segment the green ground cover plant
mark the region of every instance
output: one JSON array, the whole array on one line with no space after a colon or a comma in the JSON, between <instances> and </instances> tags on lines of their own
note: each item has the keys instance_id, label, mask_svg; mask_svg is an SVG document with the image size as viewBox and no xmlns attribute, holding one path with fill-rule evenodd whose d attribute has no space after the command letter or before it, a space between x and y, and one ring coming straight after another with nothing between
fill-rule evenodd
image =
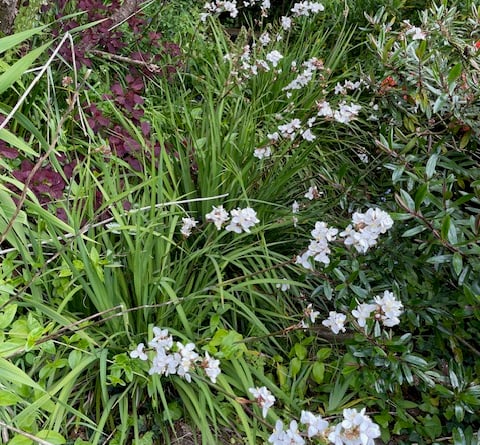
<instances>
[{"instance_id":1,"label":"green ground cover plant","mask_svg":"<svg viewBox=\"0 0 480 445\"><path fill-rule=\"evenodd\" d=\"M119 2L81 1L23 5L12 35L0 37L0 438L7 444L277 444L476 444L480 439L480 301L480 197L479 112L480 16L474 3L352 2L228 2L144 2L122 21Z\"/></svg>"}]
</instances>

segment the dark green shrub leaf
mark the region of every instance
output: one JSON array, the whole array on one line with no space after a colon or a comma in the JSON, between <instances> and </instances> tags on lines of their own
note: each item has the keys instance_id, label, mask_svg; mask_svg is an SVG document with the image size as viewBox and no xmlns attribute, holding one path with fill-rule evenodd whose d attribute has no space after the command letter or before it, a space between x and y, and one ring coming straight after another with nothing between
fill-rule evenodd
<instances>
[{"instance_id":1,"label":"dark green shrub leaf","mask_svg":"<svg viewBox=\"0 0 480 445\"><path fill-rule=\"evenodd\" d=\"M453 255L452 261L452 265L455 272L457 276L460 275L461 272L463 267L463 261L462 256L460 253L456 252Z\"/></svg>"},{"instance_id":2,"label":"dark green shrub leaf","mask_svg":"<svg viewBox=\"0 0 480 445\"><path fill-rule=\"evenodd\" d=\"M425 172L427 177L427 179L429 179L434 175L436 167L438 156L437 154L433 154L428 160L426 166Z\"/></svg>"},{"instance_id":3,"label":"dark green shrub leaf","mask_svg":"<svg viewBox=\"0 0 480 445\"><path fill-rule=\"evenodd\" d=\"M417 226L413 228L406 231L402 234L402 237L410 237L422 232L425 231L426 227L424 226Z\"/></svg>"}]
</instances>

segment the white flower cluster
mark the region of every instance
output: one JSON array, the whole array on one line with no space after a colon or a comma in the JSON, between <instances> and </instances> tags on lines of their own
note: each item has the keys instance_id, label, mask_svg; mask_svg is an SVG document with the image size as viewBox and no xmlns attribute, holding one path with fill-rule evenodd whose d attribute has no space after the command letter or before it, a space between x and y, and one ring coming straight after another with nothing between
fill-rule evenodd
<instances>
[{"instance_id":1,"label":"white flower cluster","mask_svg":"<svg viewBox=\"0 0 480 445\"><path fill-rule=\"evenodd\" d=\"M153 330L154 338L147 344L155 353L149 373L151 375L178 375L191 383L191 376L190 372L195 368L201 367L214 384L221 371L219 367L220 361L210 357L207 351L203 359L195 350L195 346L192 342L184 345L180 342L174 342L173 338L169 333L167 329L161 329L155 326ZM130 352L130 358L137 358L146 362L149 358L146 352L144 343L139 343L135 349Z\"/></svg>"},{"instance_id":2,"label":"white flower cluster","mask_svg":"<svg viewBox=\"0 0 480 445\"><path fill-rule=\"evenodd\" d=\"M346 95L349 91L353 91L357 89L361 86L362 82L360 81L353 82L349 80L347 80L342 84L338 82L337 83L335 87L334 92L336 94Z\"/></svg>"},{"instance_id":3,"label":"white flower cluster","mask_svg":"<svg viewBox=\"0 0 480 445\"><path fill-rule=\"evenodd\" d=\"M383 234L393 226L393 221L388 213L378 208L369 208L366 213L355 212L352 217L352 224L348 225L339 235L344 238L344 244L347 246L352 246L360 253L366 253L370 247L376 245L378 237Z\"/></svg>"},{"instance_id":4,"label":"white flower cluster","mask_svg":"<svg viewBox=\"0 0 480 445\"><path fill-rule=\"evenodd\" d=\"M296 264L301 264L304 268L309 269L313 268L311 260L322 263L327 266L330 262L329 255L331 251L328 244L336 240L337 234L344 239L343 242L345 246L352 246L360 253L366 253L370 247L375 246L380 235L386 233L393 225L393 221L388 213L378 208L369 208L366 213L355 212L352 216L352 223L347 226L344 231L340 232L335 228L329 228L325 222L317 221L314 229L311 233L313 239L311 240L307 250L296 258ZM319 197L321 193L316 186L312 186L304 196L311 200ZM299 220L295 216L294 225Z\"/></svg>"},{"instance_id":5,"label":"white flower cluster","mask_svg":"<svg viewBox=\"0 0 480 445\"><path fill-rule=\"evenodd\" d=\"M343 414L344 420L340 423L336 425L335 429L329 432L328 439L333 445L375 445L374 439L380 437L380 430L378 425L373 422L369 416L365 414L365 407L359 412L355 409L344 409Z\"/></svg>"},{"instance_id":6,"label":"white flower cluster","mask_svg":"<svg viewBox=\"0 0 480 445\"><path fill-rule=\"evenodd\" d=\"M328 243L334 241L339 230L334 228L329 228L325 222L319 221L315 223L315 229L311 231L312 239L307 249L304 253L297 257L296 264L300 264L307 269L312 269L311 257L315 262L320 262L326 265L330 263L329 255L331 252Z\"/></svg>"},{"instance_id":7,"label":"white flower cluster","mask_svg":"<svg viewBox=\"0 0 480 445\"><path fill-rule=\"evenodd\" d=\"M231 61L234 67L230 73L237 81L239 84L255 76L261 71L268 72L277 67L283 56L278 50L272 50L265 55L265 59L257 58L252 54L252 47L249 45L244 45L242 54L235 56L228 54L224 56L224 60ZM263 46L268 44L270 38L266 33L262 35L260 42Z\"/></svg>"},{"instance_id":8,"label":"white flower cluster","mask_svg":"<svg viewBox=\"0 0 480 445\"><path fill-rule=\"evenodd\" d=\"M249 388L249 392L253 395L257 404L262 408L262 414L264 418L266 418L268 411L274 404L276 400L269 390L265 386L261 387Z\"/></svg>"},{"instance_id":9,"label":"white flower cluster","mask_svg":"<svg viewBox=\"0 0 480 445\"><path fill-rule=\"evenodd\" d=\"M317 110L318 108L317 116L324 117L335 120L340 123L346 124L349 123L357 117L361 109L360 105L352 103L348 104L344 101L341 102L337 110L333 110L329 102L324 100L317 103Z\"/></svg>"},{"instance_id":10,"label":"white flower cluster","mask_svg":"<svg viewBox=\"0 0 480 445\"><path fill-rule=\"evenodd\" d=\"M256 214L255 210L249 207L243 209L239 208L233 210L229 213L221 205L217 207L214 205L211 212L205 215L206 221L214 223L219 231L225 223L230 220L229 224L225 228L226 231L231 231L237 233L241 233L243 232L250 233L250 228L260 222Z\"/></svg>"},{"instance_id":11,"label":"white flower cluster","mask_svg":"<svg viewBox=\"0 0 480 445\"><path fill-rule=\"evenodd\" d=\"M382 296L374 296L374 303L361 303L352 311L352 315L356 320L359 327L365 328L369 319L381 322L385 327L392 327L398 325L400 322L399 316L403 313L403 305L401 301L397 300L392 292L385 290ZM344 314L333 311L330 311L328 318L322 321L322 324L330 329L335 334L346 331L345 324L348 317Z\"/></svg>"},{"instance_id":12,"label":"white flower cluster","mask_svg":"<svg viewBox=\"0 0 480 445\"><path fill-rule=\"evenodd\" d=\"M374 296L374 303L360 303L355 310L352 311L352 315L357 319L357 322L360 327L365 327L368 319L371 318L372 311L374 313L374 319L382 322L383 325L387 327L392 327L398 325L400 322L399 318L403 311L403 305L401 301L397 300L392 292L388 291L384 291L383 296Z\"/></svg>"},{"instance_id":13,"label":"white flower cluster","mask_svg":"<svg viewBox=\"0 0 480 445\"><path fill-rule=\"evenodd\" d=\"M412 36L412 40L425 40L427 35L425 31L418 27L411 25L409 21L407 20L402 21L407 28L408 29L404 32L406 36Z\"/></svg>"},{"instance_id":14,"label":"white flower cluster","mask_svg":"<svg viewBox=\"0 0 480 445\"><path fill-rule=\"evenodd\" d=\"M332 425L320 416L307 411L302 411L300 421L307 428L307 432L301 432L297 421L292 419L289 425L285 430L282 420L277 420L273 432L267 441L273 445L303 445L307 443L304 437L315 440L318 439L323 443L328 443L336 445L374 445L374 439L380 437L380 429L378 425L373 422L369 416L365 414L365 407L360 411L353 409L343 409L343 420L336 425Z\"/></svg>"},{"instance_id":15,"label":"white flower cluster","mask_svg":"<svg viewBox=\"0 0 480 445\"><path fill-rule=\"evenodd\" d=\"M181 234L185 237L189 237L191 234L192 229L196 227L198 223L195 219L190 217L185 217L187 218L182 218L182 226L180 230Z\"/></svg>"},{"instance_id":16,"label":"white flower cluster","mask_svg":"<svg viewBox=\"0 0 480 445\"><path fill-rule=\"evenodd\" d=\"M324 11L324 6L318 2L306 1L300 1L302 2L295 3L291 10L294 16L309 16L309 15Z\"/></svg>"},{"instance_id":17,"label":"white flower cluster","mask_svg":"<svg viewBox=\"0 0 480 445\"><path fill-rule=\"evenodd\" d=\"M302 64L304 70L293 80L286 86L281 91L287 91L287 96L289 99L292 95L291 90L298 90L308 85L308 84L313 78L314 72L320 69L323 69L323 62L315 58L311 58ZM291 68L294 70L296 69L296 63L292 62Z\"/></svg>"},{"instance_id":18,"label":"white flower cluster","mask_svg":"<svg viewBox=\"0 0 480 445\"><path fill-rule=\"evenodd\" d=\"M224 12L228 12L233 19L238 15L238 11L236 1L215 0L215 1L205 3L203 8L205 12L200 15L201 21L206 21L207 17L213 14L218 14Z\"/></svg>"},{"instance_id":19,"label":"white flower cluster","mask_svg":"<svg viewBox=\"0 0 480 445\"><path fill-rule=\"evenodd\" d=\"M322 321L322 324L330 329L333 333L337 335L341 332L345 332L346 314L338 313L334 311L330 311L328 318Z\"/></svg>"}]
</instances>

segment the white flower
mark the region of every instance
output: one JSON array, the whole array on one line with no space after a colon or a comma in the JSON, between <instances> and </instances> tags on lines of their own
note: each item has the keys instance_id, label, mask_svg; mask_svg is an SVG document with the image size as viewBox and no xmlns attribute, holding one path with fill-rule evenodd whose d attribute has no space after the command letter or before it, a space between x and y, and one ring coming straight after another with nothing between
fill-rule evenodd
<instances>
[{"instance_id":1,"label":"white flower","mask_svg":"<svg viewBox=\"0 0 480 445\"><path fill-rule=\"evenodd\" d=\"M310 142L314 140L316 137L311 131L309 127L308 129L303 132L302 135L303 139L304 139Z\"/></svg>"},{"instance_id":2,"label":"white flower","mask_svg":"<svg viewBox=\"0 0 480 445\"><path fill-rule=\"evenodd\" d=\"M273 67L276 67L281 59L283 58L283 56L279 51L275 50L273 50L266 55L266 59L271 63Z\"/></svg>"},{"instance_id":3,"label":"white flower","mask_svg":"<svg viewBox=\"0 0 480 445\"><path fill-rule=\"evenodd\" d=\"M362 82L360 81L353 82L349 80L346 80L344 83L344 87L349 90L354 90L358 89L361 85Z\"/></svg>"},{"instance_id":4,"label":"white flower","mask_svg":"<svg viewBox=\"0 0 480 445\"><path fill-rule=\"evenodd\" d=\"M292 204L292 213L297 214L295 213L299 213L300 206L299 205L297 201L295 200Z\"/></svg>"},{"instance_id":5,"label":"white flower","mask_svg":"<svg viewBox=\"0 0 480 445\"><path fill-rule=\"evenodd\" d=\"M281 420L277 420L274 431L267 441L273 445L304 445L305 441L299 433L298 428L298 423L294 420L291 421L288 429L286 430L283 429L283 423Z\"/></svg>"},{"instance_id":6,"label":"white flower","mask_svg":"<svg viewBox=\"0 0 480 445\"><path fill-rule=\"evenodd\" d=\"M290 288L290 284L286 283L277 283L276 286L277 289L279 289L284 292L289 290ZM286 280L286 278L283 278L283 280Z\"/></svg>"},{"instance_id":7,"label":"white flower","mask_svg":"<svg viewBox=\"0 0 480 445\"><path fill-rule=\"evenodd\" d=\"M231 18L235 18L238 14L238 10L235 1L217 0L216 1L208 2L203 7L206 12L202 13L200 17L202 21L205 21L208 16L215 13L229 12Z\"/></svg>"},{"instance_id":8,"label":"white flower","mask_svg":"<svg viewBox=\"0 0 480 445\"><path fill-rule=\"evenodd\" d=\"M426 38L426 32L421 29L422 28L416 27L411 27L411 28L407 30L405 34L408 35L412 35L412 39L415 40L425 40Z\"/></svg>"},{"instance_id":9,"label":"white flower","mask_svg":"<svg viewBox=\"0 0 480 445\"><path fill-rule=\"evenodd\" d=\"M378 236L372 232L367 230L355 231L350 224L345 230L338 235L345 237L344 244L348 246L348 245L352 245L359 253L365 254L369 248L375 245Z\"/></svg>"},{"instance_id":10,"label":"white flower","mask_svg":"<svg viewBox=\"0 0 480 445\"><path fill-rule=\"evenodd\" d=\"M310 303L304 311L304 313L305 317L309 318L312 324L315 323L316 319L320 314L320 312L316 311L313 310L313 305ZM302 421L302 423L306 423L304 422Z\"/></svg>"},{"instance_id":11,"label":"white flower","mask_svg":"<svg viewBox=\"0 0 480 445\"><path fill-rule=\"evenodd\" d=\"M269 158L271 155L271 147L267 145L267 146L262 147L254 149L254 157L258 158L259 159Z\"/></svg>"},{"instance_id":12,"label":"white flower","mask_svg":"<svg viewBox=\"0 0 480 445\"><path fill-rule=\"evenodd\" d=\"M302 411L301 414L300 422L308 426L307 436L310 438L317 436L323 436L329 426L329 423L323 419L320 415L314 415L313 413L306 411Z\"/></svg>"},{"instance_id":13,"label":"white flower","mask_svg":"<svg viewBox=\"0 0 480 445\"><path fill-rule=\"evenodd\" d=\"M369 157L366 153L360 152L358 152L356 153L359 158L363 163L368 164L369 162Z\"/></svg>"},{"instance_id":14,"label":"white flower","mask_svg":"<svg viewBox=\"0 0 480 445\"><path fill-rule=\"evenodd\" d=\"M144 343L139 343L135 349L130 352L130 357L133 358L138 358L143 361L146 361L148 358L145 352L144 351L144 347L145 347Z\"/></svg>"},{"instance_id":15,"label":"white flower","mask_svg":"<svg viewBox=\"0 0 480 445\"><path fill-rule=\"evenodd\" d=\"M290 423L289 429L285 431L286 439L285 443L289 445L304 445L306 441L302 438L300 434L299 434L297 421L293 420Z\"/></svg>"},{"instance_id":16,"label":"white flower","mask_svg":"<svg viewBox=\"0 0 480 445\"><path fill-rule=\"evenodd\" d=\"M205 372L212 382L212 383L216 383L216 380L218 376L221 372L220 367L219 369L220 362L219 360L212 358L206 351L204 362L203 360L202 367L204 368Z\"/></svg>"},{"instance_id":17,"label":"white flower","mask_svg":"<svg viewBox=\"0 0 480 445\"><path fill-rule=\"evenodd\" d=\"M323 193L319 192L316 186L311 186L308 191L304 196L310 200L316 199L319 198L320 194L322 194Z\"/></svg>"},{"instance_id":18,"label":"white flower","mask_svg":"<svg viewBox=\"0 0 480 445\"><path fill-rule=\"evenodd\" d=\"M267 134L267 137L272 143L278 141L280 136L278 132L275 132L271 134Z\"/></svg>"},{"instance_id":19,"label":"white flower","mask_svg":"<svg viewBox=\"0 0 480 445\"><path fill-rule=\"evenodd\" d=\"M322 321L322 324L327 327L331 329L331 330L334 334L338 334L340 331L345 332L346 330L344 326L345 320L346 322L346 317L344 314L338 313L334 311L330 311L328 319Z\"/></svg>"},{"instance_id":20,"label":"white flower","mask_svg":"<svg viewBox=\"0 0 480 445\"><path fill-rule=\"evenodd\" d=\"M255 398L258 404L262 409L262 414L264 418L266 418L269 408L272 407L276 400L269 390L264 386L263 387L249 388L248 392L249 391Z\"/></svg>"},{"instance_id":21,"label":"white flower","mask_svg":"<svg viewBox=\"0 0 480 445\"><path fill-rule=\"evenodd\" d=\"M271 39L269 33L267 32L265 32L260 35L259 40L262 45L263 46L269 45L267 44L270 43Z\"/></svg>"},{"instance_id":22,"label":"white flower","mask_svg":"<svg viewBox=\"0 0 480 445\"><path fill-rule=\"evenodd\" d=\"M250 228L254 226L256 223L260 222L256 215L255 209L248 207L244 209L237 208L237 209L231 211L231 220L229 224L225 228L225 230L230 231L237 233L245 232L250 233Z\"/></svg>"},{"instance_id":23,"label":"white flower","mask_svg":"<svg viewBox=\"0 0 480 445\"><path fill-rule=\"evenodd\" d=\"M287 31L287 30L291 29L292 23L292 21L290 17L286 16L282 16L281 19L281 25L283 29L283 30Z\"/></svg>"},{"instance_id":24,"label":"white flower","mask_svg":"<svg viewBox=\"0 0 480 445\"><path fill-rule=\"evenodd\" d=\"M186 218L182 218L182 223L183 223L182 227L180 231L185 237L189 237L191 234L192 229L198 224L198 220L197 222L194 218L188 217Z\"/></svg>"},{"instance_id":25,"label":"white flower","mask_svg":"<svg viewBox=\"0 0 480 445\"><path fill-rule=\"evenodd\" d=\"M384 325L388 327L392 327L400 323L399 317L403 311L403 305L400 301L396 299L393 293L389 291L384 291L383 296L378 296L374 297L375 303L379 306L381 313L380 317Z\"/></svg>"},{"instance_id":26,"label":"white flower","mask_svg":"<svg viewBox=\"0 0 480 445\"><path fill-rule=\"evenodd\" d=\"M338 95L339 94L343 95L347 94L347 91L345 87L341 83L337 82L336 86L335 84L334 94Z\"/></svg>"},{"instance_id":27,"label":"white flower","mask_svg":"<svg viewBox=\"0 0 480 445\"><path fill-rule=\"evenodd\" d=\"M365 327L367 319L370 318L371 313L376 310L377 306L373 304L368 304L362 303L357 306L357 308L352 311L352 315L357 319L357 322L360 327Z\"/></svg>"},{"instance_id":28,"label":"white flower","mask_svg":"<svg viewBox=\"0 0 480 445\"><path fill-rule=\"evenodd\" d=\"M301 121L296 118L289 122L289 123L278 126L278 129L281 133L282 137L292 140L294 139L295 135L295 130L301 128Z\"/></svg>"},{"instance_id":29,"label":"white flower","mask_svg":"<svg viewBox=\"0 0 480 445\"><path fill-rule=\"evenodd\" d=\"M213 222L217 228L217 230L220 230L222 226L225 222L229 220L229 213L224 209L222 205L218 206L219 207L212 206L213 208L212 212L209 213L205 215L206 221Z\"/></svg>"},{"instance_id":30,"label":"white flower","mask_svg":"<svg viewBox=\"0 0 480 445\"><path fill-rule=\"evenodd\" d=\"M170 350L173 345L173 338L169 333L167 329L161 329L157 327L153 327L153 332L154 336L152 340L148 344L151 348L155 348L157 351L162 350Z\"/></svg>"},{"instance_id":31,"label":"white flower","mask_svg":"<svg viewBox=\"0 0 480 445\"><path fill-rule=\"evenodd\" d=\"M383 234L393 226L393 221L388 213L378 208L369 208L365 214L359 214L356 211L352 217L352 221L357 224L355 221L359 221L358 224L364 224L368 227L368 230L374 233L379 234Z\"/></svg>"},{"instance_id":32,"label":"white flower","mask_svg":"<svg viewBox=\"0 0 480 445\"><path fill-rule=\"evenodd\" d=\"M350 106L344 102L342 102L339 109L333 113L333 116L336 121L342 123L348 123L355 119L361 109L361 106L356 104L350 103Z\"/></svg>"},{"instance_id":33,"label":"white flower","mask_svg":"<svg viewBox=\"0 0 480 445\"><path fill-rule=\"evenodd\" d=\"M324 10L324 6L322 4L314 2L308 1L303 1L301 2L295 3L294 7L291 10L295 16L309 16L311 12L312 13L316 13L320 12Z\"/></svg>"},{"instance_id":34,"label":"white flower","mask_svg":"<svg viewBox=\"0 0 480 445\"><path fill-rule=\"evenodd\" d=\"M333 429L328 436L328 440L336 445L375 445L374 439L380 437L380 431L379 426L372 421L368 415L365 415L365 408L359 412L355 409L344 409L343 412L344 420Z\"/></svg>"},{"instance_id":35,"label":"white flower","mask_svg":"<svg viewBox=\"0 0 480 445\"><path fill-rule=\"evenodd\" d=\"M330 105L330 103L324 100L320 102L317 102L318 116L322 116L330 118L334 116L334 113Z\"/></svg>"},{"instance_id":36,"label":"white flower","mask_svg":"<svg viewBox=\"0 0 480 445\"><path fill-rule=\"evenodd\" d=\"M329 228L326 223L318 220L315 224L315 228L311 232L311 234L314 239L318 241L325 240L330 242L335 240L338 233L338 229L334 228Z\"/></svg>"},{"instance_id":37,"label":"white flower","mask_svg":"<svg viewBox=\"0 0 480 445\"><path fill-rule=\"evenodd\" d=\"M150 369L149 368L149 373L150 375L159 374L163 374L167 366L167 360L169 356L163 349L159 349L161 350L158 350L155 356L152 361L152 365Z\"/></svg>"},{"instance_id":38,"label":"white flower","mask_svg":"<svg viewBox=\"0 0 480 445\"><path fill-rule=\"evenodd\" d=\"M296 264L302 265L305 269L309 269L310 270L312 269L312 265L310 261L311 256L312 256L310 251L308 249L307 251L300 255L296 257L295 265Z\"/></svg>"},{"instance_id":39,"label":"white flower","mask_svg":"<svg viewBox=\"0 0 480 445\"><path fill-rule=\"evenodd\" d=\"M191 381L191 377L189 373L190 370L199 356L194 350L196 346L192 343L188 343L184 346L181 342L177 342L178 353L180 356L179 364L176 373L180 376L184 378L190 383Z\"/></svg>"},{"instance_id":40,"label":"white flower","mask_svg":"<svg viewBox=\"0 0 480 445\"><path fill-rule=\"evenodd\" d=\"M268 442L272 444L273 445L284 445L286 442L286 437L285 433L283 429L283 423L281 420L277 420L273 432L270 436L268 440Z\"/></svg>"},{"instance_id":41,"label":"white flower","mask_svg":"<svg viewBox=\"0 0 480 445\"><path fill-rule=\"evenodd\" d=\"M328 246L326 239L320 240L311 240L307 251L311 257L313 257L315 261L320 262L326 265L330 264L330 260L328 256L331 252Z\"/></svg>"}]
</instances>

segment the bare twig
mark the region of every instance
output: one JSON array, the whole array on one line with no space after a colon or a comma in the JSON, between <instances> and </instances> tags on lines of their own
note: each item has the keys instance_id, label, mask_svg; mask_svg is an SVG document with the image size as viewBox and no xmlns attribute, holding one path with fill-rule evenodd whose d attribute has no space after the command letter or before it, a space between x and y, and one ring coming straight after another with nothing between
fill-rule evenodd
<instances>
[{"instance_id":1,"label":"bare twig","mask_svg":"<svg viewBox=\"0 0 480 445\"><path fill-rule=\"evenodd\" d=\"M34 435L27 432L21 430L15 427L9 425L0 420L0 426L7 429L8 430L21 435L41 445L54 445L52 443L42 439Z\"/></svg>"}]
</instances>

